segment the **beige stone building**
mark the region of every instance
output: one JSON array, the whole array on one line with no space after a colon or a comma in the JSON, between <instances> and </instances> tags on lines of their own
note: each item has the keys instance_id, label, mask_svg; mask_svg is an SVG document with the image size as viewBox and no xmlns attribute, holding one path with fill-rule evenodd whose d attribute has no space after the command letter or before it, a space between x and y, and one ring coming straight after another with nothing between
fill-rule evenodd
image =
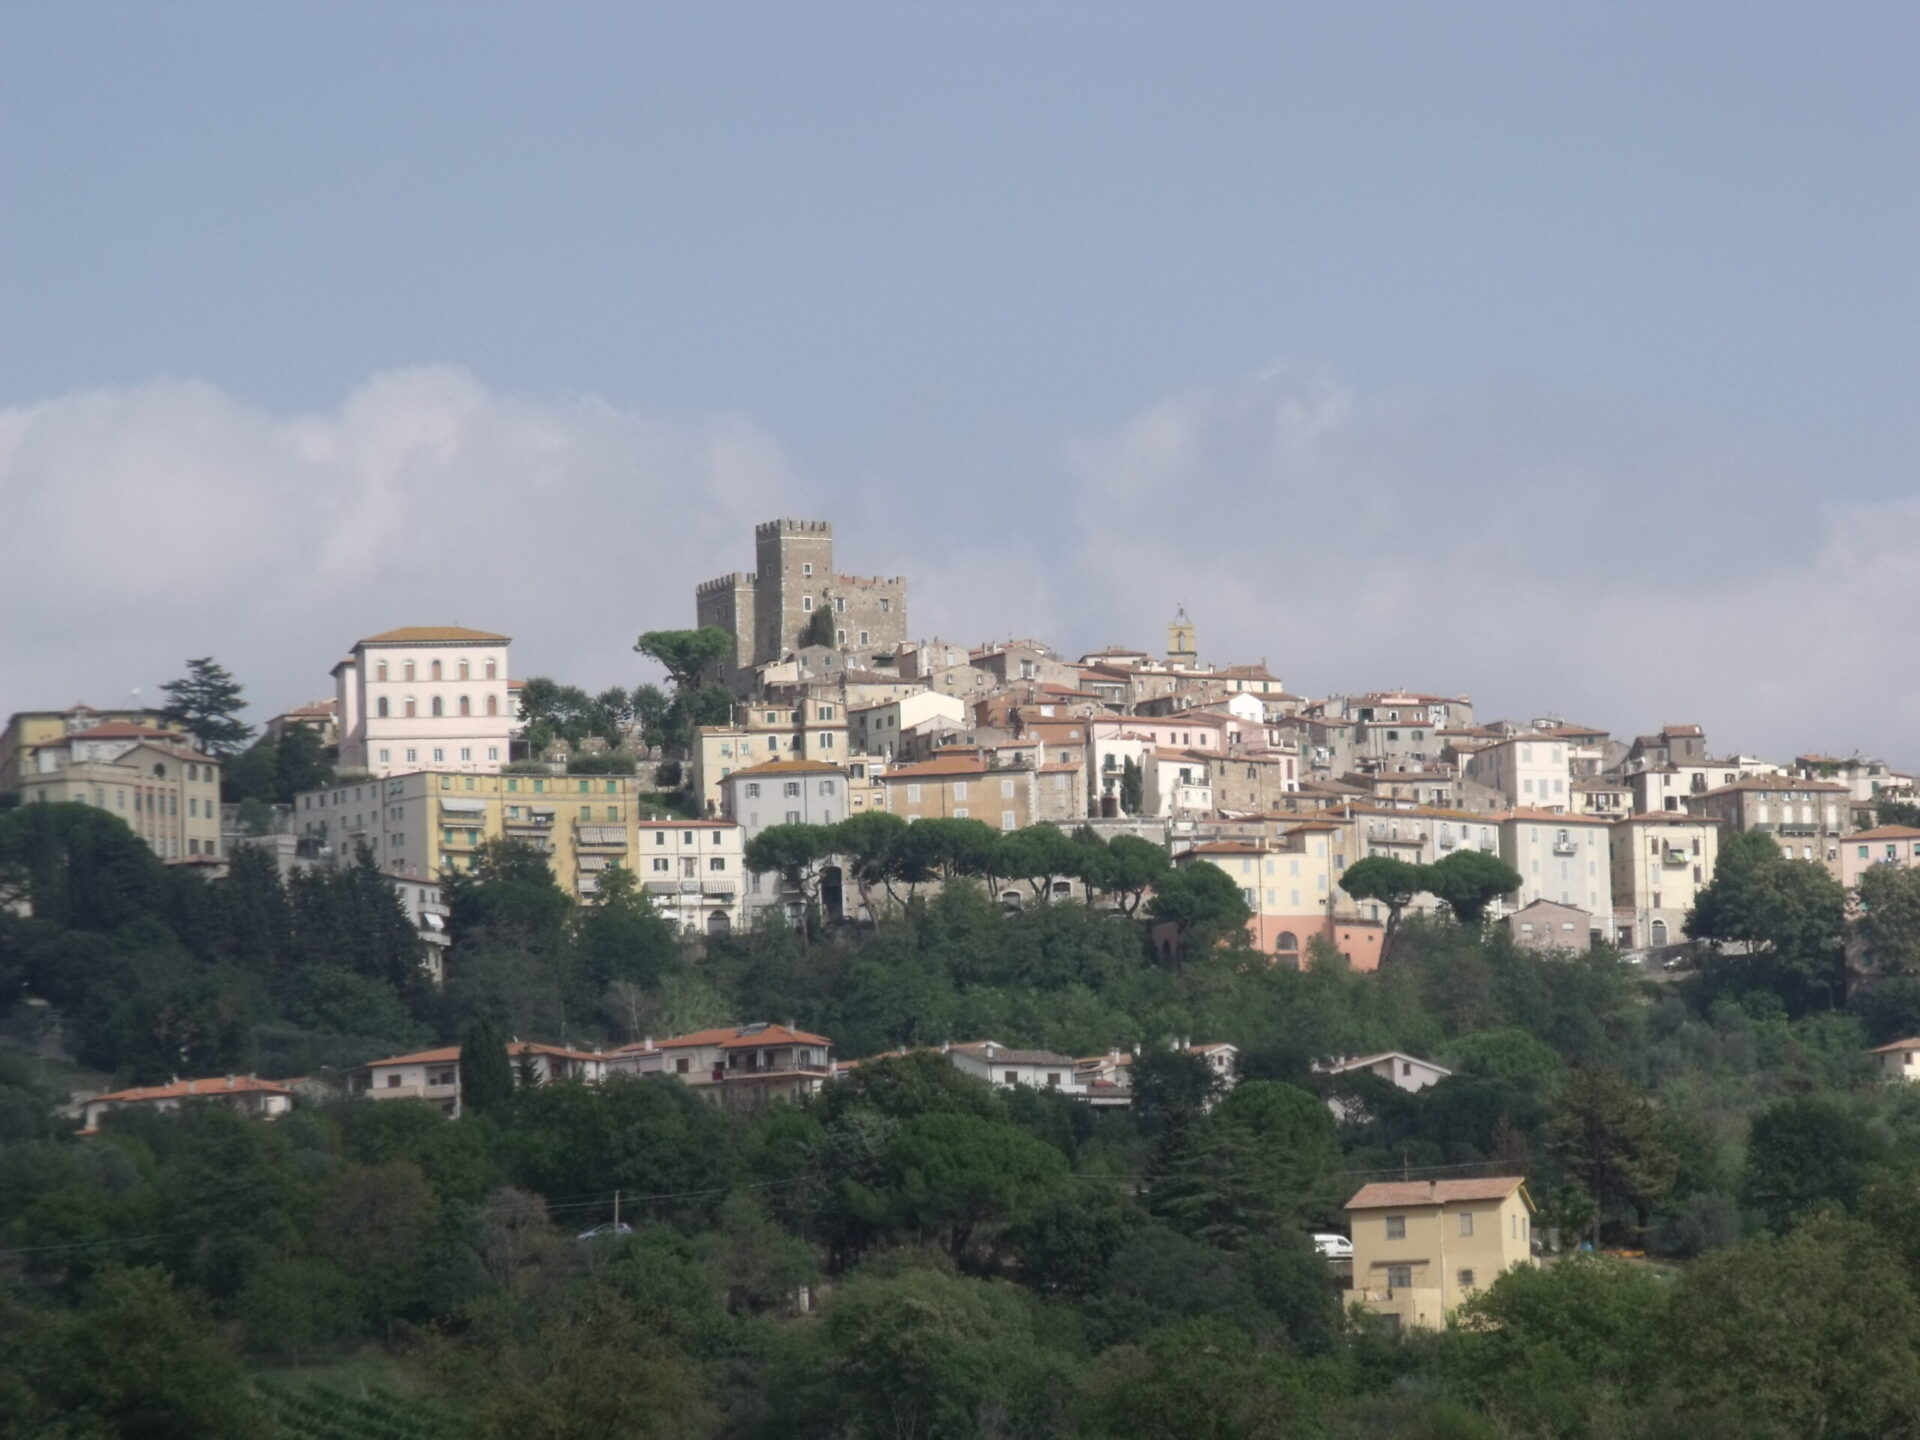
<instances>
[{"instance_id":1,"label":"beige stone building","mask_svg":"<svg viewBox=\"0 0 1920 1440\"><path fill-rule=\"evenodd\" d=\"M4 731L0 731L0 795L18 794L22 776L33 769L33 757L39 746L64 742L69 735L107 724L133 725L142 729L167 731L178 739L184 735L178 722L159 710L143 708L99 709L81 703L64 711L21 711L10 716Z\"/></svg>"},{"instance_id":2,"label":"beige stone building","mask_svg":"<svg viewBox=\"0 0 1920 1440\"><path fill-rule=\"evenodd\" d=\"M943 720L958 728L965 728L968 722L967 705L955 695L921 691L914 694L862 707L849 712L847 718L848 742L861 753L890 761L898 757L902 748L902 736L934 720Z\"/></svg>"},{"instance_id":3,"label":"beige stone building","mask_svg":"<svg viewBox=\"0 0 1920 1440\"><path fill-rule=\"evenodd\" d=\"M114 720L31 746L16 792L23 804L61 802L90 805L117 815L165 862L214 862L221 856L220 765L175 732Z\"/></svg>"},{"instance_id":4,"label":"beige stone building","mask_svg":"<svg viewBox=\"0 0 1920 1440\"><path fill-rule=\"evenodd\" d=\"M1695 796L1690 803L1696 813L1716 818L1731 829L1760 831L1773 837L1786 857L1822 864L1837 879L1842 878L1841 848L1850 830L1850 795L1847 785L1777 775L1753 775Z\"/></svg>"},{"instance_id":5,"label":"beige stone building","mask_svg":"<svg viewBox=\"0 0 1920 1440\"><path fill-rule=\"evenodd\" d=\"M428 769L491 774L510 761L510 739L516 724L508 667L509 636L454 626L411 626L387 631L359 640L348 657L334 667L340 770L386 776Z\"/></svg>"},{"instance_id":6,"label":"beige stone building","mask_svg":"<svg viewBox=\"0 0 1920 1440\"><path fill-rule=\"evenodd\" d=\"M1522 734L1486 745L1465 757L1461 773L1465 778L1500 792L1515 807L1548 811L1569 810L1572 775L1569 762L1569 746L1564 740Z\"/></svg>"},{"instance_id":7,"label":"beige stone building","mask_svg":"<svg viewBox=\"0 0 1920 1440\"><path fill-rule=\"evenodd\" d=\"M646 1040L609 1053L608 1074L666 1075L692 1087L710 1101L734 1110L757 1111L777 1102L795 1102L817 1093L834 1074L830 1039L782 1025L763 1022L745 1026L729 1026L695 1032L661 1041Z\"/></svg>"},{"instance_id":8,"label":"beige stone building","mask_svg":"<svg viewBox=\"0 0 1920 1440\"><path fill-rule=\"evenodd\" d=\"M1616 821L1612 828L1613 942L1624 949L1656 948L1686 940L1685 918L1702 888L1712 879L1717 858L1721 825L1710 817L1687 813L1647 812Z\"/></svg>"},{"instance_id":9,"label":"beige stone building","mask_svg":"<svg viewBox=\"0 0 1920 1440\"><path fill-rule=\"evenodd\" d=\"M721 814L722 782L733 772L770 761L813 759L835 766L844 765L857 749L850 742L847 706L830 695L810 694L794 703L746 703L737 708L732 725L700 728L691 757L690 787L708 815Z\"/></svg>"},{"instance_id":10,"label":"beige stone building","mask_svg":"<svg viewBox=\"0 0 1920 1440\"><path fill-rule=\"evenodd\" d=\"M1015 830L1036 822L1036 775L1029 767L996 768L975 756L953 756L892 768L880 777L887 793L887 809L911 822L932 817L978 819L1000 830Z\"/></svg>"},{"instance_id":11,"label":"beige stone building","mask_svg":"<svg viewBox=\"0 0 1920 1440\"><path fill-rule=\"evenodd\" d=\"M1386 1319L1393 1331L1442 1328L1458 1306L1487 1288L1508 1269L1533 1264L1531 1220L1534 1208L1520 1176L1483 1179L1385 1182L1365 1185L1346 1204L1353 1245L1351 1302Z\"/></svg>"},{"instance_id":12,"label":"beige stone building","mask_svg":"<svg viewBox=\"0 0 1920 1440\"><path fill-rule=\"evenodd\" d=\"M1585 951L1596 931L1595 918L1582 909L1545 900L1536 900L1507 917L1506 926L1515 943L1524 948L1540 951L1568 950Z\"/></svg>"}]
</instances>

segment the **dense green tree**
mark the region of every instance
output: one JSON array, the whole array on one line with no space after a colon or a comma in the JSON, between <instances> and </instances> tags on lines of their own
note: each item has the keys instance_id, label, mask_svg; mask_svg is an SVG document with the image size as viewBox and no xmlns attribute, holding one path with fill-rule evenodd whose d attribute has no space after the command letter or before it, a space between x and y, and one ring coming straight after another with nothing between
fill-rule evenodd
<instances>
[{"instance_id":1,"label":"dense green tree","mask_svg":"<svg viewBox=\"0 0 1920 1440\"><path fill-rule=\"evenodd\" d=\"M1681 1277L1673 1297L1668 1335L1678 1396L1685 1411L1712 1418L1722 1433L1758 1436L1888 1436L1920 1433L1920 1371L1911 1358L1920 1348L1920 1303L1896 1255L1865 1225L1820 1221L1781 1239L1764 1239L1696 1260Z\"/></svg>"},{"instance_id":2,"label":"dense green tree","mask_svg":"<svg viewBox=\"0 0 1920 1440\"><path fill-rule=\"evenodd\" d=\"M994 861L994 873L1006 879L1025 881L1037 901L1050 897L1053 881L1076 873L1077 850L1067 834L1054 824L1039 823L1006 833L1000 841Z\"/></svg>"},{"instance_id":3,"label":"dense green tree","mask_svg":"<svg viewBox=\"0 0 1920 1440\"><path fill-rule=\"evenodd\" d=\"M1381 963L1388 961L1405 907L1427 886L1427 868L1388 856L1369 856L1353 862L1338 879L1339 887L1355 899L1376 901L1386 907L1386 918L1381 951Z\"/></svg>"},{"instance_id":4,"label":"dense green tree","mask_svg":"<svg viewBox=\"0 0 1920 1440\"><path fill-rule=\"evenodd\" d=\"M1120 786L1120 807L1126 815L1138 815L1144 807L1144 772L1139 762L1130 757L1124 761Z\"/></svg>"},{"instance_id":5,"label":"dense green tree","mask_svg":"<svg viewBox=\"0 0 1920 1440\"><path fill-rule=\"evenodd\" d=\"M890 1201L901 1222L927 1237L939 1236L957 1260L966 1256L983 1224L1011 1219L1024 1208L1043 1201L1066 1183L1066 1160L1059 1151L1013 1126L967 1114L934 1112L918 1116L904 1124L888 1148Z\"/></svg>"},{"instance_id":6,"label":"dense green tree","mask_svg":"<svg viewBox=\"0 0 1920 1440\"><path fill-rule=\"evenodd\" d=\"M1133 1056L1128 1066L1132 1116L1145 1134L1162 1135L1183 1131L1200 1120L1225 1088L1222 1078L1202 1056L1169 1046L1144 1048Z\"/></svg>"},{"instance_id":7,"label":"dense green tree","mask_svg":"<svg viewBox=\"0 0 1920 1440\"><path fill-rule=\"evenodd\" d=\"M469 1023L461 1047L459 1058L462 1103L464 1108L477 1114L499 1113L512 1101L514 1085L512 1066L504 1039L483 1014Z\"/></svg>"},{"instance_id":8,"label":"dense green tree","mask_svg":"<svg viewBox=\"0 0 1920 1440\"><path fill-rule=\"evenodd\" d=\"M700 682L733 648L733 638L720 627L703 627L695 630L650 631L640 635L634 646L635 651L656 661L665 669L671 683L680 688Z\"/></svg>"},{"instance_id":9,"label":"dense green tree","mask_svg":"<svg viewBox=\"0 0 1920 1440\"><path fill-rule=\"evenodd\" d=\"M1253 914L1244 895L1231 876L1219 867L1203 861L1175 867L1159 882L1145 909L1152 920L1177 927L1182 953L1190 958L1228 937L1241 933Z\"/></svg>"},{"instance_id":10,"label":"dense green tree","mask_svg":"<svg viewBox=\"0 0 1920 1440\"><path fill-rule=\"evenodd\" d=\"M1753 1117L1748 1149L1744 1196L1776 1231L1784 1232L1796 1220L1827 1205L1849 1210L1856 1207L1875 1169L1886 1158L1886 1144L1856 1104L1833 1094L1813 1094L1780 1100Z\"/></svg>"},{"instance_id":11,"label":"dense green tree","mask_svg":"<svg viewBox=\"0 0 1920 1440\"><path fill-rule=\"evenodd\" d=\"M1550 1129L1550 1148L1568 1176L1595 1204L1591 1232L1597 1242L1604 1220L1630 1215L1637 1226L1644 1226L1651 1209L1671 1184L1678 1160L1662 1139L1652 1105L1615 1071L1583 1066L1570 1073Z\"/></svg>"},{"instance_id":12,"label":"dense green tree","mask_svg":"<svg viewBox=\"0 0 1920 1440\"><path fill-rule=\"evenodd\" d=\"M1845 891L1818 863L1785 859L1772 837L1760 832L1737 832L1723 838L1712 880L1699 892L1685 924L1690 937L1715 944L1734 968L1757 973L1762 982L1774 985L1795 1010L1819 1000L1830 1005L1845 1001L1847 988L1845 949Z\"/></svg>"},{"instance_id":13,"label":"dense green tree","mask_svg":"<svg viewBox=\"0 0 1920 1440\"><path fill-rule=\"evenodd\" d=\"M1258 1238L1317 1224L1335 1208L1339 1145L1333 1120L1325 1104L1308 1092L1278 1081L1247 1081L1235 1088L1202 1122L1187 1127L1172 1147L1149 1193L1152 1209L1184 1232L1209 1243L1233 1249Z\"/></svg>"},{"instance_id":14,"label":"dense green tree","mask_svg":"<svg viewBox=\"0 0 1920 1440\"><path fill-rule=\"evenodd\" d=\"M1455 919L1464 925L1477 926L1482 923L1488 905L1497 897L1515 892L1523 884L1520 873L1498 856L1475 849L1456 851L1425 868L1421 888L1447 904Z\"/></svg>"},{"instance_id":15,"label":"dense green tree","mask_svg":"<svg viewBox=\"0 0 1920 1440\"><path fill-rule=\"evenodd\" d=\"M116 815L86 804L38 803L0 812L0 870L10 873L36 919L72 929L103 931L164 915L169 907L167 871L148 846Z\"/></svg>"},{"instance_id":16,"label":"dense green tree","mask_svg":"<svg viewBox=\"0 0 1920 1440\"><path fill-rule=\"evenodd\" d=\"M594 903L581 911L576 922L579 958L586 982L598 991L617 981L627 981L651 989L681 962L679 944L672 925L656 910L630 869L617 865L601 873Z\"/></svg>"},{"instance_id":17,"label":"dense green tree","mask_svg":"<svg viewBox=\"0 0 1920 1440\"><path fill-rule=\"evenodd\" d=\"M205 754L222 759L239 753L255 730L239 718L246 706L242 686L210 656L187 660L188 674L161 687L168 700L162 712L181 727Z\"/></svg>"},{"instance_id":18,"label":"dense green tree","mask_svg":"<svg viewBox=\"0 0 1920 1440\"><path fill-rule=\"evenodd\" d=\"M1857 888L1859 912L1854 928L1863 947L1864 964L1878 976L1920 977L1920 871L1889 865L1874 865L1863 874Z\"/></svg>"}]
</instances>

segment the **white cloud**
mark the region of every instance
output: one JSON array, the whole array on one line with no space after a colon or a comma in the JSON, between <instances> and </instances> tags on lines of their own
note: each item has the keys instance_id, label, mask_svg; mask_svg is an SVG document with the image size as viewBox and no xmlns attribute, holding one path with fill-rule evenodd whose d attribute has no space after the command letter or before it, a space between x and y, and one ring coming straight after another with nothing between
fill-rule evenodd
<instances>
[{"instance_id":1,"label":"white cloud","mask_svg":"<svg viewBox=\"0 0 1920 1440\"><path fill-rule=\"evenodd\" d=\"M0 414L0 703L6 710L116 701L180 673L185 656L213 653L241 678L263 713L329 690L328 669L357 636L404 623L461 623L514 634L517 669L600 683L633 683L647 668L629 649L640 629L692 623L691 586L711 573L750 563L752 522L806 505L806 489L772 439L743 417L664 418L621 410L596 400L542 400L496 394L462 369L435 366L376 374L329 413L276 418L199 382L168 380L47 400Z\"/></svg>"},{"instance_id":2,"label":"white cloud","mask_svg":"<svg viewBox=\"0 0 1920 1440\"><path fill-rule=\"evenodd\" d=\"M0 711L115 700L178 674L186 656L213 653L241 677L262 713L328 691L328 669L357 636L404 623L464 623L514 634L516 669L594 684L631 683L647 672L629 648L638 630L690 623L695 582L752 563L751 525L781 513L833 518L846 570L908 574L916 629L957 641L1032 633L1066 648L1159 641L1175 603L1188 605L1209 656L1266 660L1293 685L1319 693L1399 684L1472 693L1486 714L1558 712L1620 731L1698 719L1716 743L1782 755L1815 746L1919 763L1920 684L1904 662L1920 613L1912 556L1920 552L1920 498L1821 506L1817 479L1749 445L1678 424L1557 409L1512 394L1360 395L1321 372L1288 367L1177 394L1021 473L965 485L873 472L827 488L809 482L746 416L659 417L588 399L500 395L460 368L436 366L376 374L327 413L277 417L196 381L159 380L0 411Z\"/></svg>"},{"instance_id":3,"label":"white cloud","mask_svg":"<svg viewBox=\"0 0 1920 1440\"><path fill-rule=\"evenodd\" d=\"M1739 441L1664 422L1556 411L1506 395L1360 396L1312 371L1278 367L1236 383L1175 394L1107 434L1084 438L1070 448L1076 554L1067 617L1084 643L1128 636L1156 645L1176 601L1188 605L1209 655L1265 659L1290 683L1315 693L1399 685L1474 694L1483 714L1560 713L1627 732L1672 720L1700 720L1716 745L1788 754L1807 747L1860 748L1919 763L1920 685L1903 661L1920 612L1912 558L1920 541L1920 501L1820 506L1818 480Z\"/></svg>"}]
</instances>

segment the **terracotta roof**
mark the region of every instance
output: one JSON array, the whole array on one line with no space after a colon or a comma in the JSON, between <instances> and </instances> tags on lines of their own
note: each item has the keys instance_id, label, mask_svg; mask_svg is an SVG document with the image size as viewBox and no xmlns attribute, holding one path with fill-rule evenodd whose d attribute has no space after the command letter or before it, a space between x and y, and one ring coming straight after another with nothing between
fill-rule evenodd
<instances>
[{"instance_id":1,"label":"terracotta roof","mask_svg":"<svg viewBox=\"0 0 1920 1440\"><path fill-rule=\"evenodd\" d=\"M358 645L452 643L509 643L509 636L455 626L410 626L397 628L359 640Z\"/></svg>"},{"instance_id":2,"label":"terracotta roof","mask_svg":"<svg viewBox=\"0 0 1920 1440\"><path fill-rule=\"evenodd\" d=\"M173 1082L162 1086L136 1087L91 1097L85 1103L100 1101L138 1102L168 1099L244 1093L291 1094L286 1086L278 1082L263 1081L251 1076L222 1076Z\"/></svg>"},{"instance_id":3,"label":"terracotta roof","mask_svg":"<svg viewBox=\"0 0 1920 1440\"><path fill-rule=\"evenodd\" d=\"M1344 1206L1347 1210L1409 1208L1458 1202L1503 1200L1519 1189L1524 1196L1524 1177L1508 1176L1465 1180L1377 1182L1362 1187Z\"/></svg>"},{"instance_id":4,"label":"terracotta roof","mask_svg":"<svg viewBox=\"0 0 1920 1440\"><path fill-rule=\"evenodd\" d=\"M840 773L840 767L823 761L801 759L768 761L746 768L736 770L724 778L722 783L730 783L743 777L801 773Z\"/></svg>"},{"instance_id":5,"label":"terracotta roof","mask_svg":"<svg viewBox=\"0 0 1920 1440\"><path fill-rule=\"evenodd\" d=\"M360 1068L368 1069L405 1064L428 1064L458 1061L461 1051L461 1046L447 1046L419 1052L369 1061ZM531 1053L583 1060L604 1059L603 1055L535 1042L513 1041L505 1046L509 1056L518 1057Z\"/></svg>"},{"instance_id":6,"label":"terracotta roof","mask_svg":"<svg viewBox=\"0 0 1920 1440\"><path fill-rule=\"evenodd\" d=\"M1847 791L1849 787L1840 784L1782 775L1750 776L1710 790L1705 794L1714 795L1738 792L1764 791L1769 792L1805 791L1838 793Z\"/></svg>"},{"instance_id":7,"label":"terracotta roof","mask_svg":"<svg viewBox=\"0 0 1920 1440\"><path fill-rule=\"evenodd\" d=\"M960 756L953 756L894 767L883 774L882 779L889 782L898 779L917 779L931 777L977 775L989 773L990 768L982 760Z\"/></svg>"},{"instance_id":8,"label":"terracotta roof","mask_svg":"<svg viewBox=\"0 0 1920 1440\"><path fill-rule=\"evenodd\" d=\"M1887 825L1849 835L1843 838L1848 841L1920 840L1920 829L1897 825Z\"/></svg>"},{"instance_id":9,"label":"terracotta roof","mask_svg":"<svg viewBox=\"0 0 1920 1440\"><path fill-rule=\"evenodd\" d=\"M1881 1054L1916 1050L1920 1050L1920 1038L1907 1038L1878 1047L1868 1053Z\"/></svg>"},{"instance_id":10,"label":"terracotta roof","mask_svg":"<svg viewBox=\"0 0 1920 1440\"><path fill-rule=\"evenodd\" d=\"M1049 1051L1036 1049L1015 1049L988 1040L955 1044L949 1047L951 1053L961 1053L994 1063L1057 1065L1072 1067L1075 1063L1074 1058ZM988 1045L992 1045L993 1053L990 1057L986 1052Z\"/></svg>"},{"instance_id":11,"label":"terracotta roof","mask_svg":"<svg viewBox=\"0 0 1920 1440\"><path fill-rule=\"evenodd\" d=\"M654 1049L713 1047L721 1048L749 1048L762 1045L799 1043L831 1046L831 1041L824 1037L778 1025L765 1025L757 1028L732 1026L710 1028L655 1042ZM624 1054L644 1050L644 1045L628 1045L615 1052Z\"/></svg>"},{"instance_id":12,"label":"terracotta roof","mask_svg":"<svg viewBox=\"0 0 1920 1440\"><path fill-rule=\"evenodd\" d=\"M1390 1050L1332 1062L1325 1066L1325 1073L1338 1074L1360 1069L1384 1059L1397 1059L1415 1062L1448 1077L1453 1073L1447 1068L1405 1052Z\"/></svg>"}]
</instances>

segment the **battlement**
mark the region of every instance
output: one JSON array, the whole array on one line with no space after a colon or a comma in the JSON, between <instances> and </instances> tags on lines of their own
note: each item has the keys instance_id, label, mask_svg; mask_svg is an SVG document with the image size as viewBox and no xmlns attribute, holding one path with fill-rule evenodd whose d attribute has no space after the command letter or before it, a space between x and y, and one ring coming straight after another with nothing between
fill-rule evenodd
<instances>
[{"instance_id":1,"label":"battlement","mask_svg":"<svg viewBox=\"0 0 1920 1440\"><path fill-rule=\"evenodd\" d=\"M876 587L903 587L907 584L905 576L867 576L833 575L832 584L861 588Z\"/></svg>"},{"instance_id":2,"label":"battlement","mask_svg":"<svg viewBox=\"0 0 1920 1440\"><path fill-rule=\"evenodd\" d=\"M734 573L699 583L696 587L696 596L704 596L728 592L741 588L753 588L757 586L757 578L754 574Z\"/></svg>"},{"instance_id":3,"label":"battlement","mask_svg":"<svg viewBox=\"0 0 1920 1440\"><path fill-rule=\"evenodd\" d=\"M832 534L831 522L819 520L804 520L788 518L783 518L755 525L756 538L765 538L785 533L802 534L830 538Z\"/></svg>"}]
</instances>

